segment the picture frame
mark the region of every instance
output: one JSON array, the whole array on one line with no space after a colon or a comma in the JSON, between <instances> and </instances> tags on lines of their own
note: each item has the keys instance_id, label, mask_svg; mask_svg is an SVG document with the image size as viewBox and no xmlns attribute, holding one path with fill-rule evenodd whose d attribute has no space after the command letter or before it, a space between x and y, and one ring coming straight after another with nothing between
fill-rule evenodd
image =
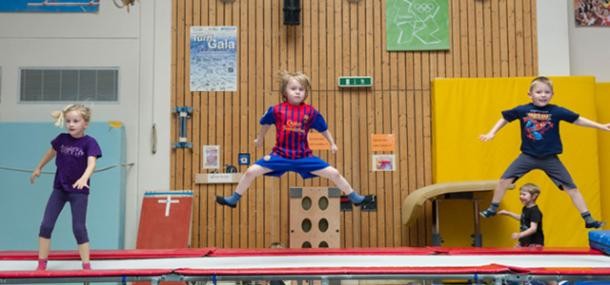
<instances>
[{"instance_id":1,"label":"picture frame","mask_svg":"<svg viewBox=\"0 0 610 285\"><path fill-rule=\"evenodd\" d=\"M375 171L395 171L396 169L395 158L395 154L374 154L376 155L372 155L372 170Z\"/></svg>"},{"instance_id":2,"label":"picture frame","mask_svg":"<svg viewBox=\"0 0 610 285\"><path fill-rule=\"evenodd\" d=\"M204 145L202 148L202 168L207 169L219 169L220 167L220 146L218 145Z\"/></svg>"}]
</instances>

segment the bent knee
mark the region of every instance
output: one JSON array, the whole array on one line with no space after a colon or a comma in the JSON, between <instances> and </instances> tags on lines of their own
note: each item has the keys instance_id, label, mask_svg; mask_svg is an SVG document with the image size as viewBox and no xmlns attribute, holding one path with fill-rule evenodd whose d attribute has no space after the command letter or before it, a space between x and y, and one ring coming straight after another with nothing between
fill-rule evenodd
<instances>
[{"instance_id":1,"label":"bent knee","mask_svg":"<svg viewBox=\"0 0 610 285\"><path fill-rule=\"evenodd\" d=\"M326 170L327 175L328 173L329 178L333 179L340 178L341 176L338 170L332 167L331 167L327 169Z\"/></svg>"}]
</instances>

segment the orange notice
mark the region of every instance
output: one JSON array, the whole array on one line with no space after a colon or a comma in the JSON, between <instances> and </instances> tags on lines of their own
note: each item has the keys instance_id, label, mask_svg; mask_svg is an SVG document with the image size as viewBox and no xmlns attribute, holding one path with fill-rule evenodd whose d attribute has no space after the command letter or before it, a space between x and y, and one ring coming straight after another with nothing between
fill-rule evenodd
<instances>
[{"instance_id":1,"label":"orange notice","mask_svg":"<svg viewBox=\"0 0 610 285\"><path fill-rule=\"evenodd\" d=\"M395 139L394 134L372 134L371 137L371 147L372 151L395 151Z\"/></svg>"},{"instance_id":2,"label":"orange notice","mask_svg":"<svg viewBox=\"0 0 610 285\"><path fill-rule=\"evenodd\" d=\"M330 149L330 145L324 136L323 137L321 133L311 131L308 135L308 143L311 150L328 150Z\"/></svg>"}]
</instances>

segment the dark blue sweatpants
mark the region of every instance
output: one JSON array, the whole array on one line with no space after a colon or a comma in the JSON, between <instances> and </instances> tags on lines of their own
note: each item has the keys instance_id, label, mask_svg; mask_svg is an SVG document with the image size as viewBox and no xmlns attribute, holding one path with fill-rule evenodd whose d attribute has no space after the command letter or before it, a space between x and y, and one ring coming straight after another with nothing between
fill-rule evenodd
<instances>
[{"instance_id":1,"label":"dark blue sweatpants","mask_svg":"<svg viewBox=\"0 0 610 285\"><path fill-rule=\"evenodd\" d=\"M50 238L58 217L66 203L69 202L70 204L72 216L72 227L74 235L78 244L82 244L89 241L86 225L86 216L88 201L88 194L82 193L67 192L62 190L55 189L52 192L47 203L40 229L39 236L45 238L50 239Z\"/></svg>"}]
</instances>

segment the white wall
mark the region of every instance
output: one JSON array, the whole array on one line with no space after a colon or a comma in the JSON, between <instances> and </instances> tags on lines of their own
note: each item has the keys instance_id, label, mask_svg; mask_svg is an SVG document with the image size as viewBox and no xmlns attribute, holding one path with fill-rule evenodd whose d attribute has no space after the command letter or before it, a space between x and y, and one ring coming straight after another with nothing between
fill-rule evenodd
<instances>
[{"instance_id":1,"label":"white wall","mask_svg":"<svg viewBox=\"0 0 610 285\"><path fill-rule=\"evenodd\" d=\"M570 1L570 6L568 19L570 44L570 53L571 75L592 75L596 77L597 82L610 82L610 27L576 27L574 19L574 11L572 1Z\"/></svg>"},{"instance_id":2,"label":"white wall","mask_svg":"<svg viewBox=\"0 0 610 285\"><path fill-rule=\"evenodd\" d=\"M573 0L537 0L537 21L539 70L539 75L590 75L595 76L598 82L610 82L610 53L607 49L610 45L610 27L576 27L574 19Z\"/></svg>"},{"instance_id":3,"label":"white wall","mask_svg":"<svg viewBox=\"0 0 610 285\"><path fill-rule=\"evenodd\" d=\"M119 103L91 103L94 121L120 120L125 124L127 137L127 162L134 162L135 166L127 170L126 224L126 247L133 248L135 243L140 200L146 190L167 190L169 186L169 157L170 55L171 1L163 0L136 1L136 5L131 7L130 12L115 7L112 0L101 0L100 12L95 14L49 13L0 13L0 64L2 79L0 94L0 121L51 121L49 113L62 107L66 103L19 103L19 67L119 67ZM153 124L157 126L158 139L157 154L151 154L151 129Z\"/></svg>"},{"instance_id":4,"label":"white wall","mask_svg":"<svg viewBox=\"0 0 610 285\"><path fill-rule=\"evenodd\" d=\"M539 70L538 75L550 76L557 75L570 75L570 55L567 18L568 16L568 6L566 0L537 0L537 24L538 46L538 62Z\"/></svg>"}]
</instances>

